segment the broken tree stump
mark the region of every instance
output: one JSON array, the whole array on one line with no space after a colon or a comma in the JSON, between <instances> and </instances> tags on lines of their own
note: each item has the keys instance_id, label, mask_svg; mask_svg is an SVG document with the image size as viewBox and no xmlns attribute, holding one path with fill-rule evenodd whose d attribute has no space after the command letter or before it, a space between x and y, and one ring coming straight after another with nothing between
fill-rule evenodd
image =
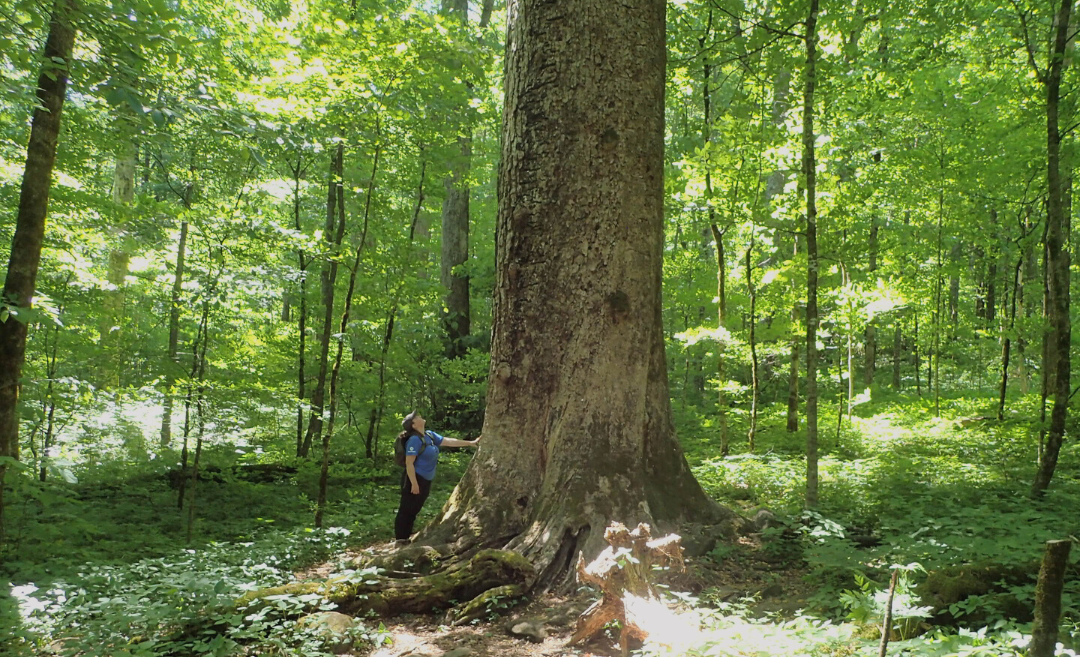
<instances>
[{"instance_id":1,"label":"broken tree stump","mask_svg":"<svg viewBox=\"0 0 1080 657\"><path fill-rule=\"evenodd\" d=\"M604 538L610 544L588 567L580 554L576 568L579 582L594 585L602 591L602 598L591 606L581 615L569 644L574 645L585 642L599 634L607 623L616 620L620 623L620 647L624 657L628 654L630 641L643 641L650 633L642 624L643 615L662 607L659 594L652 580L653 567L684 568L681 538L674 534L652 540L649 524L641 523L632 532L620 523L614 522L605 531Z\"/></svg>"}]
</instances>

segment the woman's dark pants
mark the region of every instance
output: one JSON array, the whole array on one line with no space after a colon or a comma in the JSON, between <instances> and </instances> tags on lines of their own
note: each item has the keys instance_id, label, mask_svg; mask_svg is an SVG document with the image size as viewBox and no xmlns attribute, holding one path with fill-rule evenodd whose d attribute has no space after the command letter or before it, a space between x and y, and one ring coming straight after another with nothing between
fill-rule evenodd
<instances>
[{"instance_id":1,"label":"woman's dark pants","mask_svg":"<svg viewBox=\"0 0 1080 657\"><path fill-rule=\"evenodd\" d=\"M419 488L419 493L414 495L411 491L411 486L407 474L403 472L402 476L400 504L395 522L395 539L400 540L406 540L410 538L416 518L423 506L430 492L432 482L418 475L416 477Z\"/></svg>"}]
</instances>

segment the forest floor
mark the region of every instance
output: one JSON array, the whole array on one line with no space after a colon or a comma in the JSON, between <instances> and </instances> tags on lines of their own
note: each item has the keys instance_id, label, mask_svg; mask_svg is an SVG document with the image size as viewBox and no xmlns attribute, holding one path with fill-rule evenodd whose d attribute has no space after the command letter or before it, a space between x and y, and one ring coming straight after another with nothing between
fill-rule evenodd
<instances>
[{"instance_id":1,"label":"forest floor","mask_svg":"<svg viewBox=\"0 0 1080 657\"><path fill-rule=\"evenodd\" d=\"M590 590L584 588L565 594L546 593L512 608L494 611L486 618L465 626L454 627L444 624L441 611L425 615L408 614L382 619L386 643L376 647L358 645L344 654L368 657L613 657L621 654L616 632L583 646L568 646L577 617L596 597ZM806 604L805 569L788 566L763 553L758 536L748 536L720 548L727 557L719 561L711 557L686 560L687 569L664 579L663 584L680 597L706 598L710 603L745 602L755 615L786 618L796 615ZM356 562L394 549L390 544L376 543L296 573L298 580L322 579L333 575L343 562Z\"/></svg>"}]
</instances>

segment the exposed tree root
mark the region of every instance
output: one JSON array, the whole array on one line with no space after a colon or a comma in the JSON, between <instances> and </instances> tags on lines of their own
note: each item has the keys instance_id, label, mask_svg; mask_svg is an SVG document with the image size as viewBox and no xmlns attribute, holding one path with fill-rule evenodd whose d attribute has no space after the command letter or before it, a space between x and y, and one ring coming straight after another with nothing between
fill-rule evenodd
<instances>
[{"instance_id":1,"label":"exposed tree root","mask_svg":"<svg viewBox=\"0 0 1080 657\"><path fill-rule=\"evenodd\" d=\"M317 594L336 604L342 613L353 614L360 611L371 611L384 615L407 613L425 613L454 606L455 601L472 600L487 591L500 586L515 585L527 589L534 581L535 575L531 564L517 553L499 550L482 550L466 561L455 562L443 571L408 579L393 579L377 576L366 576L361 578L339 577L324 581L305 581L249 592L237 600L237 607L245 607L271 596Z\"/></svg>"}]
</instances>

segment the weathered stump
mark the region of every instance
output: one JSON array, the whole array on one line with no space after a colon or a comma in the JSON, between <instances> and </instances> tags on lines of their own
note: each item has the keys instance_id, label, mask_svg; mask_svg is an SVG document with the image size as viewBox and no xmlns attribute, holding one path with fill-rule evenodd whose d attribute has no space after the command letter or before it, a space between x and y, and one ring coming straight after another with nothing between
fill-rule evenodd
<instances>
[{"instance_id":1,"label":"weathered stump","mask_svg":"<svg viewBox=\"0 0 1080 657\"><path fill-rule=\"evenodd\" d=\"M578 581L593 585L602 590L602 598L587 609L580 617L569 645L580 644L596 636L607 623L617 619L620 623L620 646L623 656L628 654L630 641L643 641L649 633L642 623L642 614L662 604L657 590L651 580L653 567L668 567L680 570L684 567L680 537L674 534L652 540L650 526L642 522L632 532L620 523L614 522L605 531L604 538L610 545L587 567L579 554L577 567Z\"/></svg>"},{"instance_id":2,"label":"weathered stump","mask_svg":"<svg viewBox=\"0 0 1080 657\"><path fill-rule=\"evenodd\" d=\"M1035 600L1035 619L1032 631L1032 638L1028 653L1030 657L1054 657L1059 631L1059 624L1062 608L1062 597L1064 577L1072 542L1071 540L1053 540L1046 543L1044 556L1038 577Z\"/></svg>"}]
</instances>

